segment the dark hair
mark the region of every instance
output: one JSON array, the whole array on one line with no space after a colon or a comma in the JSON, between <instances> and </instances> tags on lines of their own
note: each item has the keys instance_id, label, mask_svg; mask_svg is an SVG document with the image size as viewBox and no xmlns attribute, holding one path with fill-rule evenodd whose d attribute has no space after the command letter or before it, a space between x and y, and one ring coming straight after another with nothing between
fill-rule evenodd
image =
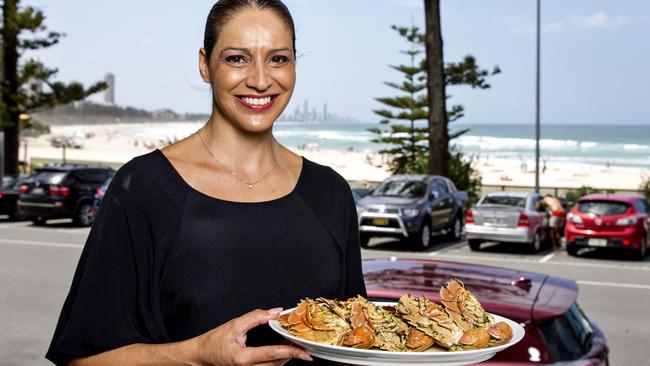
<instances>
[{"instance_id":1,"label":"dark hair","mask_svg":"<svg viewBox=\"0 0 650 366\"><path fill-rule=\"evenodd\" d=\"M262 10L267 9L277 14L286 24L290 28L292 35L292 42L294 57L296 56L295 37L295 28L292 16L284 3L279 0L219 0L212 8L207 19L204 36L204 47L208 60L210 57L213 49L217 42L221 30L227 21L228 21L238 12L247 8L254 8Z\"/></svg>"}]
</instances>

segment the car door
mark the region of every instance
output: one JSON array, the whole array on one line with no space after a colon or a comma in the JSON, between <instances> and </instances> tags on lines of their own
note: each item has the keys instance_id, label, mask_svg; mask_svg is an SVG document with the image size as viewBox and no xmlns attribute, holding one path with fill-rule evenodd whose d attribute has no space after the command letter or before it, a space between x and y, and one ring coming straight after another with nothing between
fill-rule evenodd
<instances>
[{"instance_id":1,"label":"car door","mask_svg":"<svg viewBox=\"0 0 650 366\"><path fill-rule=\"evenodd\" d=\"M444 227L448 223L451 214L450 209L453 204L453 199L451 199L449 191L443 181L439 179L435 179L431 181L430 189L431 211L432 226L436 229Z\"/></svg>"}]
</instances>

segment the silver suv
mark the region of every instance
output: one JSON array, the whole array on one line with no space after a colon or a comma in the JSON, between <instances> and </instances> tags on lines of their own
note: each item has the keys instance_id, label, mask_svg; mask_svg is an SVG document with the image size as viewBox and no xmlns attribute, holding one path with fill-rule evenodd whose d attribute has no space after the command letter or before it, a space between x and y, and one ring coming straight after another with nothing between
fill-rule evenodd
<instances>
[{"instance_id":1,"label":"silver suv","mask_svg":"<svg viewBox=\"0 0 650 366\"><path fill-rule=\"evenodd\" d=\"M361 247L367 247L369 239L373 237L391 237L407 239L419 249L427 249L430 245L432 233L439 232L448 235L451 240L458 240L462 232L464 205L467 200L467 193L457 190L453 182L447 178L441 176L423 175L395 175L385 180L367 196L361 199L358 204L361 243Z\"/></svg>"}]
</instances>

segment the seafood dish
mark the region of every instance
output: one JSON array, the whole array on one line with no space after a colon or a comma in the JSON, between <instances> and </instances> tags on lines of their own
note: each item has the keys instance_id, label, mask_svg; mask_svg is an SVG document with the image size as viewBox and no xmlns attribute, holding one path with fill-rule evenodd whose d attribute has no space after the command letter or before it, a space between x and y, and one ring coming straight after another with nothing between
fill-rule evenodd
<instances>
[{"instance_id":1,"label":"seafood dish","mask_svg":"<svg viewBox=\"0 0 650 366\"><path fill-rule=\"evenodd\" d=\"M505 344L514 336L510 326L504 322L495 322L494 317L485 311L474 295L464 287L463 282L453 279L440 289L441 305L422 297L416 298L405 293L394 306L379 306L360 296L343 301L322 298L301 300L295 309L280 316L278 322L291 334L302 339L330 345L398 352L423 352L436 345L447 351L459 351L479 349Z\"/></svg>"}]
</instances>

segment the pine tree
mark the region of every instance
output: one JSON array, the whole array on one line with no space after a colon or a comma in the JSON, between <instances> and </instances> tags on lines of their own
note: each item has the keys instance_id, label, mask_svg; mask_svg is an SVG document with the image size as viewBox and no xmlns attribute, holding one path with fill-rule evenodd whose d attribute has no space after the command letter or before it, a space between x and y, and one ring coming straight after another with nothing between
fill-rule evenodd
<instances>
[{"instance_id":1,"label":"pine tree","mask_svg":"<svg viewBox=\"0 0 650 366\"><path fill-rule=\"evenodd\" d=\"M396 31L410 43L411 50L401 52L411 57L411 66L400 65L391 67L401 72L405 79L402 84L388 82L384 84L401 91L402 95L391 98L376 98L379 102L399 111L395 112L385 109L373 111L384 118L381 123L390 124L390 130L378 128L369 129L378 136L371 141L388 145L379 153L388 154L390 170L395 174L410 173L426 174L430 172L430 127L415 127L415 120L429 120L429 102L427 90L427 59L415 60L422 52L424 37L417 27L408 28L393 26ZM447 151L445 155L446 175L455 183L458 188L471 194L478 194L481 181L480 174L463 157L462 152L448 142L468 132L468 128L450 133L445 127L443 140L447 141ZM497 66L491 72L480 68L473 56L466 56L461 62L444 64L444 85L463 85L486 90L490 86L485 79L500 72ZM456 104L446 111L445 123L450 123L464 117L464 106ZM410 126L393 122L393 120L405 120L410 122Z\"/></svg>"},{"instance_id":2,"label":"pine tree","mask_svg":"<svg viewBox=\"0 0 650 366\"><path fill-rule=\"evenodd\" d=\"M19 7L20 0L3 0L2 28L0 32L2 36L2 73L0 77L0 91L2 95L0 102L0 129L5 133L5 174L15 174L19 172L18 156L20 127L20 116L32 112L82 99L106 88L106 84L102 82L96 83L87 88L76 82L67 84L53 80L59 70L49 68L33 58L20 64L20 58L25 50L31 51L54 46L63 37L62 33L48 31L44 24L45 16L41 11L29 6Z\"/></svg>"}]
</instances>

